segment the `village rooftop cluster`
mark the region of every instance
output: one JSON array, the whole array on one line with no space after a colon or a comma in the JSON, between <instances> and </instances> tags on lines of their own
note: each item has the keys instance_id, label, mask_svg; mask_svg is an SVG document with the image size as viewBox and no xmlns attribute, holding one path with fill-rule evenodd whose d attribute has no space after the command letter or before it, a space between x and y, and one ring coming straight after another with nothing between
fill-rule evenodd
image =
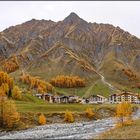
<instances>
[{"instance_id":1,"label":"village rooftop cluster","mask_svg":"<svg viewBox=\"0 0 140 140\"><path fill-rule=\"evenodd\" d=\"M108 98L107 98L103 96L98 94L99 95L92 95L88 98L81 98L77 96L73 95L68 96L64 95L54 95L50 93L38 94L40 93L34 95L41 99L42 99L49 103L73 103L90 104L98 104L109 103L113 104L116 103L120 103L124 101L131 102L129 103L136 104L140 104L140 96L137 94L131 92L127 92L125 91L120 93L110 95Z\"/></svg>"}]
</instances>

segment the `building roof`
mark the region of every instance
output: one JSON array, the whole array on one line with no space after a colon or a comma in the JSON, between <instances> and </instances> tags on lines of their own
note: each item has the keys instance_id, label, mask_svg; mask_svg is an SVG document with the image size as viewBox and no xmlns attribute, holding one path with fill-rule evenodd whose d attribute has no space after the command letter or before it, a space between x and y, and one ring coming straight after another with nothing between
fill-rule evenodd
<instances>
[{"instance_id":1,"label":"building roof","mask_svg":"<svg viewBox=\"0 0 140 140\"><path fill-rule=\"evenodd\" d=\"M80 98L78 96L72 95L67 96L70 98Z\"/></svg>"},{"instance_id":2,"label":"building roof","mask_svg":"<svg viewBox=\"0 0 140 140\"><path fill-rule=\"evenodd\" d=\"M59 97L61 98L70 98L67 96L63 95L61 96Z\"/></svg>"},{"instance_id":3,"label":"building roof","mask_svg":"<svg viewBox=\"0 0 140 140\"><path fill-rule=\"evenodd\" d=\"M41 95L49 96L53 96L53 94L49 93L42 93L44 94L40 93L34 94L37 96L43 96Z\"/></svg>"},{"instance_id":4,"label":"building roof","mask_svg":"<svg viewBox=\"0 0 140 140\"><path fill-rule=\"evenodd\" d=\"M107 98L101 95L96 95L102 98Z\"/></svg>"},{"instance_id":5,"label":"building roof","mask_svg":"<svg viewBox=\"0 0 140 140\"><path fill-rule=\"evenodd\" d=\"M123 91L125 92L122 92L110 95L111 96L115 96L113 95L117 96L126 95L131 95L140 97L140 95L135 93L129 92Z\"/></svg>"},{"instance_id":6,"label":"building roof","mask_svg":"<svg viewBox=\"0 0 140 140\"><path fill-rule=\"evenodd\" d=\"M38 96L42 96L42 94L38 93L34 95Z\"/></svg>"},{"instance_id":7,"label":"building roof","mask_svg":"<svg viewBox=\"0 0 140 140\"><path fill-rule=\"evenodd\" d=\"M49 93L45 95L52 96L54 95L50 93Z\"/></svg>"},{"instance_id":8,"label":"building roof","mask_svg":"<svg viewBox=\"0 0 140 140\"><path fill-rule=\"evenodd\" d=\"M96 95L94 94L89 97L96 97L103 98L107 98L103 96L98 94Z\"/></svg>"},{"instance_id":9,"label":"building roof","mask_svg":"<svg viewBox=\"0 0 140 140\"><path fill-rule=\"evenodd\" d=\"M56 95L52 97L56 98L60 98L60 96Z\"/></svg>"}]
</instances>

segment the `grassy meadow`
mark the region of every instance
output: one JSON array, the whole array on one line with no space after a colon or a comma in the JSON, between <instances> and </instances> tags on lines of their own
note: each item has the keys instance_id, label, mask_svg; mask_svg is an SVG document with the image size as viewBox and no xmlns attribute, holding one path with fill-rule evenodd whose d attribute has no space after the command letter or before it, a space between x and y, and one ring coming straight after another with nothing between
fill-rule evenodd
<instances>
[{"instance_id":1,"label":"grassy meadow","mask_svg":"<svg viewBox=\"0 0 140 140\"><path fill-rule=\"evenodd\" d=\"M140 119L136 120L135 120L132 125L128 126L124 126L120 128L116 128L104 133L99 137L96 139L114 139L112 140L117 139L133 139L133 140L135 139L139 139L140 137Z\"/></svg>"},{"instance_id":2,"label":"grassy meadow","mask_svg":"<svg viewBox=\"0 0 140 140\"><path fill-rule=\"evenodd\" d=\"M23 100L21 101L15 101L17 108L18 111L21 112L36 112L41 113L39 112L47 113L66 112L64 111L69 110L73 112L85 112L85 110L89 107L94 108L92 109L97 109L103 107L115 108L117 106L114 104L102 104L98 105L100 104L95 105L87 104L54 104L48 103L42 100L43 99L38 99L38 98L33 96L29 94L27 94L23 96Z\"/></svg>"}]
</instances>

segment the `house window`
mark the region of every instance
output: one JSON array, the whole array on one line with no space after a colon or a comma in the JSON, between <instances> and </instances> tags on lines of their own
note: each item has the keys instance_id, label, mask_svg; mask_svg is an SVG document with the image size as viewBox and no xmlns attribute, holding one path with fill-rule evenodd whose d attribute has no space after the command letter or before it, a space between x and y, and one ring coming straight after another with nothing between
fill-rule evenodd
<instances>
[{"instance_id":1,"label":"house window","mask_svg":"<svg viewBox=\"0 0 140 140\"><path fill-rule=\"evenodd\" d=\"M117 98L119 102L121 101L121 97L119 95L118 98Z\"/></svg>"}]
</instances>

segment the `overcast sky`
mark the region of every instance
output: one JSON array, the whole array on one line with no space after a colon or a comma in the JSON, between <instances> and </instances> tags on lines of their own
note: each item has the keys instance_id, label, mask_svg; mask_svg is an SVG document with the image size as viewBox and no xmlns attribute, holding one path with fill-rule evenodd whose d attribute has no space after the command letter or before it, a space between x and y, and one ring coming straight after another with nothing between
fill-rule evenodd
<instances>
[{"instance_id":1,"label":"overcast sky","mask_svg":"<svg viewBox=\"0 0 140 140\"><path fill-rule=\"evenodd\" d=\"M62 20L72 12L76 13L82 18L89 22L106 23L112 24L115 26L119 26L123 29L140 38L140 1L101 1L87 1L89 2L81 1L50 1L10 1L0 1L0 31L1 31L10 26L22 23L23 22L30 20L33 18L38 19L43 19L57 21Z\"/></svg>"}]
</instances>

